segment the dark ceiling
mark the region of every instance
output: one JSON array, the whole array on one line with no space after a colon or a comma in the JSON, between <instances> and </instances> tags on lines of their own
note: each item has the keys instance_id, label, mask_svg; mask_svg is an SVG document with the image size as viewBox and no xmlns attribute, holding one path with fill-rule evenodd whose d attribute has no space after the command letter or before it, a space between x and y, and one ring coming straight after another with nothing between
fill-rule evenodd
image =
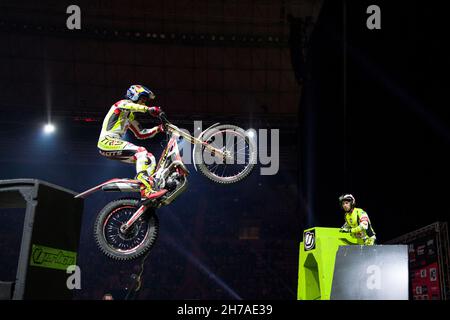
<instances>
[{"instance_id":1,"label":"dark ceiling","mask_svg":"<svg viewBox=\"0 0 450 320\"><path fill-rule=\"evenodd\" d=\"M135 82L145 84L156 92L158 99L156 103L176 114L221 114L225 109L228 114L276 114L289 115L297 112L300 90L293 74L289 49L287 42L288 31L287 14L299 17L316 17L320 8L320 1L216 1L135 1L118 1L77 1L81 11L81 30L68 30L66 26L68 1L47 1L43 4L30 1L1 1L0 10L0 108L19 108L40 113L50 109L54 116L86 116L101 118L110 105L122 97L127 87Z\"/></svg>"}]
</instances>

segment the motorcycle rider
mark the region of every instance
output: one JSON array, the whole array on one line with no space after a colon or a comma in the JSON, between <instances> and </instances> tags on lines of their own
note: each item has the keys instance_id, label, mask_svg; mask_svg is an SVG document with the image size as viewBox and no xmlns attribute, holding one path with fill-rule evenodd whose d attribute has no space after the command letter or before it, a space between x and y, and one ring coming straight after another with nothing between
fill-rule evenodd
<instances>
[{"instance_id":1,"label":"motorcycle rider","mask_svg":"<svg viewBox=\"0 0 450 320\"><path fill-rule=\"evenodd\" d=\"M164 114L161 108L156 106L150 106L150 101L155 99L155 95L151 90L144 86L140 85L131 85L127 91L124 99L117 101L109 110L103 121L102 128L97 145L100 153L107 158L129 163L135 163L136 167L136 174L135 178L144 184L141 188L141 196L144 198L153 198L158 196L158 192L163 193L163 189L159 191L155 190L155 182L152 176L155 171L156 165L156 160L154 155L141 146L137 146L122 139L129 128L138 139L146 139L154 137L157 133L165 131L163 125L156 126L149 129L143 129L140 124L135 118L135 113L148 113L154 117Z\"/></svg>"},{"instance_id":2,"label":"motorcycle rider","mask_svg":"<svg viewBox=\"0 0 450 320\"><path fill-rule=\"evenodd\" d=\"M363 239L365 245L374 245L375 243L376 237L369 218L367 214L363 209L355 207L355 199L353 195L349 194L346 194L339 197L339 202L341 207L345 212L345 224L341 228L340 232L346 232L350 233L356 237Z\"/></svg>"}]
</instances>

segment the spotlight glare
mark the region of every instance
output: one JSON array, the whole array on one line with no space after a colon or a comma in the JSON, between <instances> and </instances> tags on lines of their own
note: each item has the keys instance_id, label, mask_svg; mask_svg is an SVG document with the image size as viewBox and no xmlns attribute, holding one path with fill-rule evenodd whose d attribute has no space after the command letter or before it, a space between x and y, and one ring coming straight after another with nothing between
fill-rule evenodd
<instances>
[{"instance_id":1,"label":"spotlight glare","mask_svg":"<svg viewBox=\"0 0 450 320\"><path fill-rule=\"evenodd\" d=\"M45 125L43 130L44 130L45 135L46 134L50 134L54 132L56 128L55 127L53 124L49 123Z\"/></svg>"}]
</instances>

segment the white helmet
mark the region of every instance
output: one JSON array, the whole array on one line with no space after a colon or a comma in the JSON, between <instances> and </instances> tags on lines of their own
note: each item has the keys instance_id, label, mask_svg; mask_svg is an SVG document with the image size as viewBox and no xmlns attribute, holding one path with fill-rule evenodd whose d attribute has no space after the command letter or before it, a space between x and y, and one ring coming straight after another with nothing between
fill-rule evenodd
<instances>
[{"instance_id":1,"label":"white helmet","mask_svg":"<svg viewBox=\"0 0 450 320\"><path fill-rule=\"evenodd\" d=\"M356 206L355 205L355 199L353 195L351 194L344 194L346 195L341 195L339 198L339 202L342 207L342 202L345 201L350 201L352 207Z\"/></svg>"}]
</instances>

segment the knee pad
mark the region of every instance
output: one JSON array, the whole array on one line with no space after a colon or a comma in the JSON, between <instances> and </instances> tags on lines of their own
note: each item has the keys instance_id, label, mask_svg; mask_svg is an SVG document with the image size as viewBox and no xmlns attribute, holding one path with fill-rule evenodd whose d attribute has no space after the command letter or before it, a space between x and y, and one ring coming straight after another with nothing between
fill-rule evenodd
<instances>
[{"instance_id":1,"label":"knee pad","mask_svg":"<svg viewBox=\"0 0 450 320\"><path fill-rule=\"evenodd\" d=\"M136 153L134 155L135 160L137 160L146 156L148 152L144 147L139 147L136 151Z\"/></svg>"},{"instance_id":2,"label":"knee pad","mask_svg":"<svg viewBox=\"0 0 450 320\"><path fill-rule=\"evenodd\" d=\"M150 177L154 172L156 167L156 160L153 154L148 152L147 155L147 165L148 165L147 169L146 169Z\"/></svg>"},{"instance_id":3,"label":"knee pad","mask_svg":"<svg viewBox=\"0 0 450 320\"><path fill-rule=\"evenodd\" d=\"M145 148L139 148L135 155L134 155L136 159L136 171L139 172L144 171L144 170L151 176L154 172L156 165L156 160L152 153L148 152Z\"/></svg>"}]
</instances>

